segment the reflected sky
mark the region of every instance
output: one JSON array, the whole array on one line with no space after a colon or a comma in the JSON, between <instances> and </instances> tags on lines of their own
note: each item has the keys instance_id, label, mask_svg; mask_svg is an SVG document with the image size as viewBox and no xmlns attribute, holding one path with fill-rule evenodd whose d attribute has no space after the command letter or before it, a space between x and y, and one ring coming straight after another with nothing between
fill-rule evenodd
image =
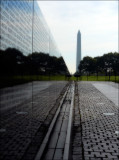
<instances>
[{"instance_id":1,"label":"reflected sky","mask_svg":"<svg viewBox=\"0 0 119 160\"><path fill-rule=\"evenodd\" d=\"M58 49L54 39L46 22L36 1L34 3L34 14L33 11L33 1L6 1L2 0L1 3L1 44L0 48L4 50L9 47L18 49L24 53L26 55L33 52L39 52L48 53L51 55L59 57L60 53ZM32 46L33 43L33 48Z\"/></svg>"}]
</instances>

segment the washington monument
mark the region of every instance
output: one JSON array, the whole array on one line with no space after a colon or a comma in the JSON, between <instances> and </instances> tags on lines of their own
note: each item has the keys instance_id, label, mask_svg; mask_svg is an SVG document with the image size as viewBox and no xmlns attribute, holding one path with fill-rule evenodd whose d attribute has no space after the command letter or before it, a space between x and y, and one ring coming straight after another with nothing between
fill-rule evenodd
<instances>
[{"instance_id":1,"label":"washington monument","mask_svg":"<svg viewBox=\"0 0 119 160\"><path fill-rule=\"evenodd\" d=\"M78 67L80 63L81 59L81 35L80 31L78 31L77 38L77 50L76 63L76 73L78 71Z\"/></svg>"}]
</instances>

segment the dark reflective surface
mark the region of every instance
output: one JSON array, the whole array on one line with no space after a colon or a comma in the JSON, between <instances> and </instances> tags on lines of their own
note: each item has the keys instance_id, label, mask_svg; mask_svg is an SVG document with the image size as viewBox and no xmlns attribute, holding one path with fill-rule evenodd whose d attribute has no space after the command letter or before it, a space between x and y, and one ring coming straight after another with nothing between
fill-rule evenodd
<instances>
[{"instance_id":1,"label":"dark reflective surface","mask_svg":"<svg viewBox=\"0 0 119 160\"><path fill-rule=\"evenodd\" d=\"M47 118L55 103L60 93L64 87L68 83L65 81L50 81L53 76L63 76L68 73L67 67L59 51L52 35L36 1L22 1L4 0L0 0L0 15L1 19L0 28L0 91L0 153L0 159L18 160L23 159L33 159L35 153L40 144L33 144L34 138L37 134L42 134L38 130L45 120L47 121L47 126L50 122L54 113L47 119ZM32 153L29 146L29 145L33 146ZM40 143L40 135L38 139ZM32 156L28 154L31 152Z\"/></svg>"}]
</instances>

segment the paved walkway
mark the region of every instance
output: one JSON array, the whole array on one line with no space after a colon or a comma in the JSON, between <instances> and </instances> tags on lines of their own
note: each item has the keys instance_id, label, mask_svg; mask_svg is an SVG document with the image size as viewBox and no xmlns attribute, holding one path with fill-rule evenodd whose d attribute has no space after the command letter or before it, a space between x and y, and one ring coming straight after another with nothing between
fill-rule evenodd
<instances>
[{"instance_id":1,"label":"paved walkway","mask_svg":"<svg viewBox=\"0 0 119 160\"><path fill-rule=\"evenodd\" d=\"M106 82L104 83L105 82L101 83L93 83L94 86L102 93L109 99L117 106L119 107L119 88L113 87L115 86L111 85L112 84L107 82L106 84ZM113 82L112 83L113 85Z\"/></svg>"},{"instance_id":2,"label":"paved walkway","mask_svg":"<svg viewBox=\"0 0 119 160\"><path fill-rule=\"evenodd\" d=\"M114 93L114 88L110 85L110 94L107 92L105 92L104 86L107 90L109 86L103 83L89 82L79 82L78 85L79 102L75 104L75 109L78 105L79 111L75 110L74 123L73 128L74 126L75 131L73 139L73 160L104 160L118 160L119 158L119 115L116 100L110 96L113 91ZM78 121L76 120L79 119ZM81 148L82 145L82 150Z\"/></svg>"}]
</instances>

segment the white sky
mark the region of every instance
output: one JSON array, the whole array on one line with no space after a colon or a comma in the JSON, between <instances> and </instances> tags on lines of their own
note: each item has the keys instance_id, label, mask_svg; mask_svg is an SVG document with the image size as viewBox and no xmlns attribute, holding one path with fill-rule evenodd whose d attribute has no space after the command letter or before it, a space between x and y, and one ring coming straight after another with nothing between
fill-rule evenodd
<instances>
[{"instance_id":1,"label":"white sky","mask_svg":"<svg viewBox=\"0 0 119 160\"><path fill-rule=\"evenodd\" d=\"M62 55L71 73L74 73L76 69L76 52L77 34L78 30L80 30L82 38L82 58L85 56L93 56L91 57L99 56L103 55L105 53L118 51L118 1L114 0L110 1L38 1L39 5L40 8L44 16L53 36Z\"/></svg>"}]
</instances>

